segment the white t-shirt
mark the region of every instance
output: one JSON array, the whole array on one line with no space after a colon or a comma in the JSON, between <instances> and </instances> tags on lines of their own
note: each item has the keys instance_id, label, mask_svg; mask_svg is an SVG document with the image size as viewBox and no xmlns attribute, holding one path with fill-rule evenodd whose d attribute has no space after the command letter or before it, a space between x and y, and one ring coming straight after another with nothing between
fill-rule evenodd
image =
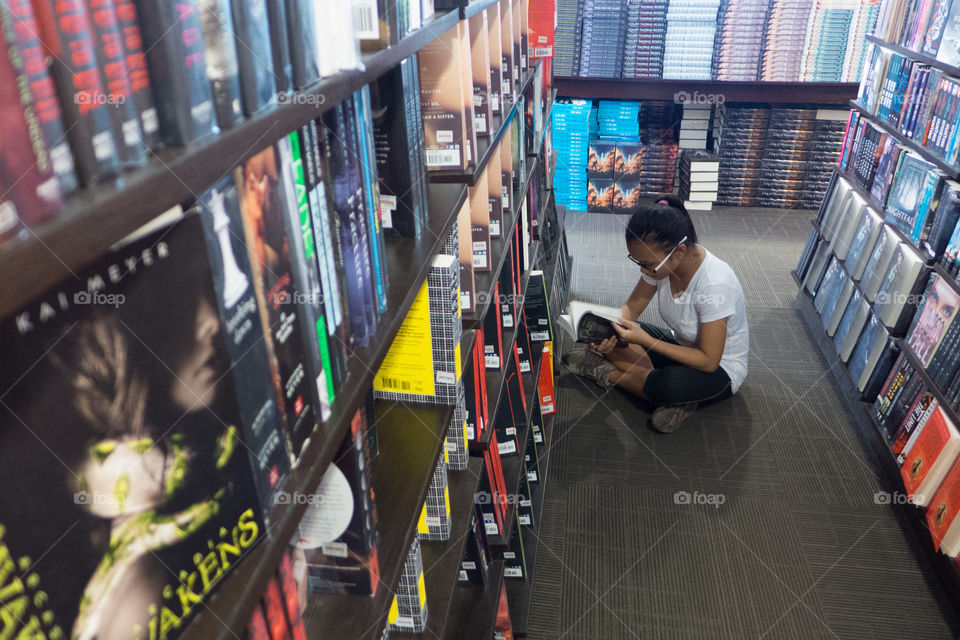
<instances>
[{"instance_id":1,"label":"white t-shirt","mask_svg":"<svg viewBox=\"0 0 960 640\"><path fill-rule=\"evenodd\" d=\"M725 346L720 364L731 380L732 392L736 392L747 374L749 343L749 333L744 294L739 280L729 265L705 249L706 255L683 294L676 298L672 294L669 277L657 281L641 273L641 278L646 282L657 287L657 298L660 315L668 327L674 331L676 341L683 346L699 347L700 324L728 318Z\"/></svg>"}]
</instances>

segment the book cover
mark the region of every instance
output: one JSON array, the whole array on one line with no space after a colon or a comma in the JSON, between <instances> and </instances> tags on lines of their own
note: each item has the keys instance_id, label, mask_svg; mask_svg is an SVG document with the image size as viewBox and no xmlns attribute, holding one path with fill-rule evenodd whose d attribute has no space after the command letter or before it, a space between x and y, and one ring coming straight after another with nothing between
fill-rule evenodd
<instances>
[{"instance_id":1,"label":"book cover","mask_svg":"<svg viewBox=\"0 0 960 640\"><path fill-rule=\"evenodd\" d=\"M310 0L284 0L287 20L287 35L290 48L293 88L297 90L302 90L317 82L320 78L320 72L318 62L318 47L315 23L314 3Z\"/></svg>"},{"instance_id":2,"label":"book cover","mask_svg":"<svg viewBox=\"0 0 960 640\"><path fill-rule=\"evenodd\" d=\"M489 182L489 165L483 173L475 186L468 187L468 200L470 204L470 218L472 234L472 246L473 260L472 264L474 272L482 272L491 270L490 260L491 256L490 247L490 203L488 186ZM471 303L468 309L473 308Z\"/></svg>"},{"instance_id":3,"label":"book cover","mask_svg":"<svg viewBox=\"0 0 960 640\"><path fill-rule=\"evenodd\" d=\"M254 606L254 607L246 627L246 631L248 640L272 640L270 635L261 601Z\"/></svg>"},{"instance_id":4,"label":"book cover","mask_svg":"<svg viewBox=\"0 0 960 640\"><path fill-rule=\"evenodd\" d=\"M500 11L500 4L496 3L484 10L487 16L490 79L490 94L489 98L492 115L498 115L503 113L504 98L503 88L502 63L503 56Z\"/></svg>"},{"instance_id":5,"label":"book cover","mask_svg":"<svg viewBox=\"0 0 960 640\"><path fill-rule=\"evenodd\" d=\"M243 118L235 27L230 6L230 0L196 0L203 36L205 67L213 103L217 123L220 129L227 129L236 125ZM268 56L264 56L264 63L268 65L272 58ZM264 26L266 16L263 14Z\"/></svg>"},{"instance_id":6,"label":"book cover","mask_svg":"<svg viewBox=\"0 0 960 640\"><path fill-rule=\"evenodd\" d=\"M275 29L275 25L282 25L285 18L283 2L276 0L269 3L265 0L231 0L231 14L236 47L235 74L239 82L239 92L243 113L249 116L277 103L277 91L285 92L289 89L290 75L289 52L285 30ZM271 34L275 30L281 46L272 46ZM281 67L278 71L274 66L278 61Z\"/></svg>"},{"instance_id":7,"label":"book cover","mask_svg":"<svg viewBox=\"0 0 960 640\"><path fill-rule=\"evenodd\" d=\"M946 476L934 495L925 513L927 523L935 548L953 558L960 554L960 526L954 526L957 522L957 515L960 510L960 466L954 466Z\"/></svg>"},{"instance_id":8,"label":"book cover","mask_svg":"<svg viewBox=\"0 0 960 640\"><path fill-rule=\"evenodd\" d=\"M140 166L146 163L147 152L141 129L137 108L133 98L133 90L117 12L112 0L103 0L90 5L89 14L100 70L106 92L102 100L108 105L119 159L124 167Z\"/></svg>"},{"instance_id":9,"label":"book cover","mask_svg":"<svg viewBox=\"0 0 960 640\"><path fill-rule=\"evenodd\" d=\"M294 282L292 247L287 234L287 206L280 164L272 145L256 154L236 170L236 182L240 197L244 233L253 279L253 288L256 294L261 333L268 353L271 377L280 410L282 426L293 455L299 455L302 446L313 430L317 419L311 377L304 353L304 339L298 306L295 302L298 294Z\"/></svg>"},{"instance_id":10,"label":"book cover","mask_svg":"<svg viewBox=\"0 0 960 640\"><path fill-rule=\"evenodd\" d=\"M476 155L478 151L475 124L474 94L472 78L471 45L468 21L462 20L457 24L457 41L459 45L459 73L461 96L461 105L463 112L463 120L466 137L467 162L471 164L477 161Z\"/></svg>"},{"instance_id":11,"label":"book cover","mask_svg":"<svg viewBox=\"0 0 960 640\"><path fill-rule=\"evenodd\" d=\"M309 593L372 595L376 593L380 581L378 515L371 482L370 453L364 434L368 423L376 416L368 416L362 407L352 417L349 430L312 496L291 541L294 557L302 553L306 567L306 587Z\"/></svg>"},{"instance_id":12,"label":"book cover","mask_svg":"<svg viewBox=\"0 0 960 640\"><path fill-rule=\"evenodd\" d=\"M470 50L470 59L472 74L473 102L474 112L474 129L477 137L489 137L492 133L492 111L490 97L491 93L490 54L489 38L490 30L486 9L476 14L469 19Z\"/></svg>"},{"instance_id":13,"label":"book cover","mask_svg":"<svg viewBox=\"0 0 960 640\"><path fill-rule=\"evenodd\" d=\"M939 47L935 58L939 61L955 67L960 66L960 3L953 2L944 24Z\"/></svg>"},{"instance_id":14,"label":"book cover","mask_svg":"<svg viewBox=\"0 0 960 640\"><path fill-rule=\"evenodd\" d=\"M501 94L504 112L508 111L514 104L515 93L514 88L516 80L514 72L515 63L513 9L511 0L507 0L499 2L500 12L501 56Z\"/></svg>"},{"instance_id":15,"label":"book cover","mask_svg":"<svg viewBox=\"0 0 960 640\"><path fill-rule=\"evenodd\" d=\"M296 566L289 551L283 557L277 569L277 575L282 593L293 640L306 640L307 636L301 612L306 605L306 598L301 596L296 579Z\"/></svg>"},{"instance_id":16,"label":"book cover","mask_svg":"<svg viewBox=\"0 0 960 640\"><path fill-rule=\"evenodd\" d=\"M208 76L202 24L197 0L137 0L151 77L157 87L164 87L154 95L165 143L173 145L183 145L203 139L214 134L217 128L217 117Z\"/></svg>"},{"instance_id":17,"label":"book cover","mask_svg":"<svg viewBox=\"0 0 960 640\"><path fill-rule=\"evenodd\" d=\"M369 86L366 85L354 94L354 105L352 121L360 153L356 159L359 164L361 180L360 189L365 199L364 204L363 231L367 242L376 301L375 318L387 310L387 294L389 283L385 260L383 231L381 223L379 181L377 176L376 155L372 125L371 98Z\"/></svg>"},{"instance_id":18,"label":"book cover","mask_svg":"<svg viewBox=\"0 0 960 640\"><path fill-rule=\"evenodd\" d=\"M0 54L0 111L4 115L0 122L0 136L3 140L0 150L0 182L7 186L2 199L9 199L4 218L0 223L0 233L7 232L11 233L22 223L32 227L52 218L59 212L61 201L60 185L41 128L40 120L28 87L29 82L17 44L13 28L15 17L4 7L0 7L0 37L6 46Z\"/></svg>"},{"instance_id":19,"label":"book cover","mask_svg":"<svg viewBox=\"0 0 960 640\"><path fill-rule=\"evenodd\" d=\"M175 618L179 624L164 629L173 638L209 600L236 564L266 535L243 429L241 399L248 384L232 371L227 343L234 336L217 309L217 296L199 216L189 216L179 223L112 251L56 289L49 291L1 325L7 365L0 374L4 398L1 460L4 468L20 480L1 489L3 506L2 552L8 557L6 583L33 595L21 598L6 628L12 633L81 638L142 636ZM176 292L176 305L169 298L157 291Z\"/></svg>"},{"instance_id":20,"label":"book cover","mask_svg":"<svg viewBox=\"0 0 960 640\"><path fill-rule=\"evenodd\" d=\"M501 370L506 361L503 351L503 341L502 337L503 331L500 314L492 309L484 316L483 323L484 344L483 348L485 368L489 370ZM499 299L500 294L499 281L494 286L494 300Z\"/></svg>"},{"instance_id":21,"label":"book cover","mask_svg":"<svg viewBox=\"0 0 960 640\"><path fill-rule=\"evenodd\" d=\"M465 112L461 79L461 50L458 29L453 28L440 35L418 53L418 61L420 80L420 97L424 131L427 170L450 169L466 169L470 158L469 140L467 124L464 120Z\"/></svg>"},{"instance_id":22,"label":"book cover","mask_svg":"<svg viewBox=\"0 0 960 640\"><path fill-rule=\"evenodd\" d=\"M435 467L417 526L417 536L423 540L431 540L444 541L450 539L451 529L451 513L448 480L447 466L444 455L439 458Z\"/></svg>"},{"instance_id":23,"label":"book cover","mask_svg":"<svg viewBox=\"0 0 960 640\"><path fill-rule=\"evenodd\" d=\"M421 287L374 379L374 395L379 398L446 404L456 404L458 389L462 369L460 347L462 324L459 309L459 264L456 257L442 254L435 257L427 278Z\"/></svg>"},{"instance_id":24,"label":"book cover","mask_svg":"<svg viewBox=\"0 0 960 640\"><path fill-rule=\"evenodd\" d=\"M923 426L937 407L938 403L931 392L921 386L921 390L913 398L900 424L888 424L889 428L895 429L892 438L888 438L891 450L898 458L898 463L902 464L906 455L909 451L906 447L914 432ZM909 397L905 402L909 402Z\"/></svg>"},{"instance_id":25,"label":"book cover","mask_svg":"<svg viewBox=\"0 0 960 640\"><path fill-rule=\"evenodd\" d=\"M512 129L508 128L501 139L499 150L502 183L501 184L502 207L504 224L512 224L516 222L512 215L515 207L513 186L515 179L515 171L514 158L512 152L513 138ZM505 227L500 232L505 235L509 235L509 229Z\"/></svg>"},{"instance_id":26,"label":"book cover","mask_svg":"<svg viewBox=\"0 0 960 640\"><path fill-rule=\"evenodd\" d=\"M456 230L456 250L453 254L459 264L459 313L466 311L472 312L477 310L482 303L481 292L477 290L474 266L474 259L471 224L471 203L468 198L463 204L458 212Z\"/></svg>"},{"instance_id":27,"label":"book cover","mask_svg":"<svg viewBox=\"0 0 960 640\"><path fill-rule=\"evenodd\" d=\"M292 640L289 622L286 615L284 599L276 575L273 575L269 580L260 601L260 605L263 609L271 640Z\"/></svg>"},{"instance_id":28,"label":"book cover","mask_svg":"<svg viewBox=\"0 0 960 640\"><path fill-rule=\"evenodd\" d=\"M30 93L52 166L58 178L61 195L67 195L78 187L74 161L66 135L58 96L46 62L47 53L42 42L30 0L11 0L5 9L12 18L12 28L23 65L23 71L26 75ZM4 23L2 28L7 29L6 18L0 18Z\"/></svg>"},{"instance_id":29,"label":"book cover","mask_svg":"<svg viewBox=\"0 0 960 640\"><path fill-rule=\"evenodd\" d=\"M428 605L426 595L420 537L415 536L406 557L394 597L387 615L387 630L403 633L420 633L425 630L428 614Z\"/></svg>"},{"instance_id":30,"label":"book cover","mask_svg":"<svg viewBox=\"0 0 960 640\"><path fill-rule=\"evenodd\" d=\"M276 93L287 93L293 89L293 73L289 38L287 30L287 1L282 0L266 3L267 15L269 26L269 41L271 46L272 62ZM239 22L235 14L235 23Z\"/></svg>"},{"instance_id":31,"label":"book cover","mask_svg":"<svg viewBox=\"0 0 960 640\"><path fill-rule=\"evenodd\" d=\"M103 98L106 94L98 64L92 29L84 6L78 3L58 3L45 0L32 2L36 20L47 57L47 62L56 86L65 126L81 184L88 186L117 175L120 168L109 109ZM69 31L61 25L70 25Z\"/></svg>"},{"instance_id":32,"label":"book cover","mask_svg":"<svg viewBox=\"0 0 960 640\"><path fill-rule=\"evenodd\" d=\"M933 274L927 288L917 316L906 337L906 342L914 354L924 367L929 365L949 326L956 316L958 305L960 305L960 296L947 281L937 274Z\"/></svg>"},{"instance_id":33,"label":"book cover","mask_svg":"<svg viewBox=\"0 0 960 640\"><path fill-rule=\"evenodd\" d=\"M919 429L914 436L915 440L901 467L901 473L907 493L912 503L921 506L928 505L936 489L956 459L960 444L960 435L939 406Z\"/></svg>"}]
</instances>

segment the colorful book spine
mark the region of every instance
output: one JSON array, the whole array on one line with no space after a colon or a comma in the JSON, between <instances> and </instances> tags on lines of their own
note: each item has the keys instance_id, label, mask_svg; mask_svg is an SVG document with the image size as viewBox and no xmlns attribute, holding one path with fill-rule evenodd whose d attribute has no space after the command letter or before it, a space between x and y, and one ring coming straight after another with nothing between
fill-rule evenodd
<instances>
[{"instance_id":1,"label":"colorful book spine","mask_svg":"<svg viewBox=\"0 0 960 640\"><path fill-rule=\"evenodd\" d=\"M196 0L202 29L205 52L205 67L215 110L216 120L220 129L229 129L241 121L243 116L237 55L238 50L230 5L230 0ZM265 55L265 62L269 63L270 57Z\"/></svg>"},{"instance_id":2,"label":"colorful book spine","mask_svg":"<svg viewBox=\"0 0 960 640\"><path fill-rule=\"evenodd\" d=\"M238 69L243 111L248 117L277 103L277 90L286 92L289 88L279 89L280 85L288 87L290 69L282 67L278 71L277 64L289 66L289 50L283 47L287 42L285 30L277 35L282 37L280 47L272 46L271 32L280 21L285 20L283 3L279 1L253 0L232 0L232 16L235 33Z\"/></svg>"},{"instance_id":3,"label":"colorful book spine","mask_svg":"<svg viewBox=\"0 0 960 640\"><path fill-rule=\"evenodd\" d=\"M141 133L144 144L149 148L155 148L163 142L159 116L154 101L154 89L148 66L147 56L144 49L144 40L139 19L138 10L133 0L113 0L122 36L133 100L139 115Z\"/></svg>"}]
</instances>

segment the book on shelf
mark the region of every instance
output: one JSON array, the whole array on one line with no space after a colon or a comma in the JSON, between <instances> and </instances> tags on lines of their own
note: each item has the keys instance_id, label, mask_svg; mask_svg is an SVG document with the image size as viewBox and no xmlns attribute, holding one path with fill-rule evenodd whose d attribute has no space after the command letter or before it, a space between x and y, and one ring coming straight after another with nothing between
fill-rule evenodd
<instances>
[{"instance_id":1,"label":"book on shelf","mask_svg":"<svg viewBox=\"0 0 960 640\"><path fill-rule=\"evenodd\" d=\"M912 503L921 506L927 506L931 500L934 493L954 463L960 450L960 436L952 422L943 412L941 407L937 407L924 424L918 426L911 438L905 448L909 450L901 467L901 473L907 493Z\"/></svg>"},{"instance_id":2,"label":"book on shelf","mask_svg":"<svg viewBox=\"0 0 960 640\"><path fill-rule=\"evenodd\" d=\"M873 404L873 414L876 421L884 432L888 442L893 440L893 435L912 404L914 396L905 397L905 393L912 381L915 392L919 387L919 376L904 353L898 356ZM899 419L890 420L889 417L896 411L899 415Z\"/></svg>"},{"instance_id":3,"label":"book on shelf","mask_svg":"<svg viewBox=\"0 0 960 640\"><path fill-rule=\"evenodd\" d=\"M486 402L486 395L483 388L482 380L485 376L485 369L481 360L482 350L475 347L472 352L469 362L465 363L462 379L465 393L465 426L466 436L469 442L479 441L485 431L486 421L484 415L484 409ZM478 332L476 338L478 345L482 343L482 337Z\"/></svg>"},{"instance_id":4,"label":"book on shelf","mask_svg":"<svg viewBox=\"0 0 960 640\"><path fill-rule=\"evenodd\" d=\"M219 245L211 246L199 216L191 215L168 227L113 249L63 284L46 292L1 324L7 364L0 378L5 400L0 420L4 427L3 465L24 483L2 489L4 509L2 548L10 557L8 581L48 595L41 599L29 598L7 628L25 634L40 620L44 634L65 637L131 636L158 625L160 616L174 615L186 625L213 595L234 567L268 532L261 512L272 507L269 479L283 482L285 454L267 478L252 454L264 447L252 438L249 419L263 419L265 434L276 441L275 407L269 393L259 395L264 411L252 415L244 414L265 375L263 370L247 381L231 364L230 342L252 336L220 314L222 297L211 264L220 264ZM194 558L207 555L212 543L223 547L205 581ZM195 584L190 600L178 598L169 576L178 584ZM257 357L261 348L254 338L247 343Z\"/></svg>"},{"instance_id":5,"label":"book on shelf","mask_svg":"<svg viewBox=\"0 0 960 640\"><path fill-rule=\"evenodd\" d=\"M492 304L483 321L483 334L484 340L483 351L485 368L489 370L501 370L506 360L503 347L503 326L500 314L496 304ZM500 300L500 282L495 282L493 290L493 300Z\"/></svg>"},{"instance_id":6,"label":"book on shelf","mask_svg":"<svg viewBox=\"0 0 960 640\"><path fill-rule=\"evenodd\" d=\"M187 0L176 5L168 0L145 0L139 3L141 23L151 76L155 86L164 88L154 95L166 144L181 145L196 142L214 134L217 129L217 112L208 75L202 23L197 0Z\"/></svg>"},{"instance_id":7,"label":"book on shelf","mask_svg":"<svg viewBox=\"0 0 960 640\"><path fill-rule=\"evenodd\" d=\"M310 0L283 0L287 21L287 34L289 45L291 61L293 88L299 90L305 89L319 80L321 76L318 58L319 54L316 27L316 21L314 3Z\"/></svg>"},{"instance_id":8,"label":"book on shelf","mask_svg":"<svg viewBox=\"0 0 960 640\"><path fill-rule=\"evenodd\" d=\"M286 35L284 2L280 1L254 0L245 2L233 0L231 4L234 35L236 42L236 60L242 110L248 117L276 104L278 91L285 93L290 90L291 75L289 55L289 46Z\"/></svg>"},{"instance_id":9,"label":"book on shelf","mask_svg":"<svg viewBox=\"0 0 960 640\"><path fill-rule=\"evenodd\" d=\"M862 276L870 255L870 249L874 246L883 226L882 217L869 206L864 212L856 228L856 233L851 243L845 259L845 264L848 271L854 279L859 281Z\"/></svg>"},{"instance_id":10,"label":"book on shelf","mask_svg":"<svg viewBox=\"0 0 960 640\"><path fill-rule=\"evenodd\" d=\"M489 165L484 170L477 184L468 188L468 197L470 212L470 222L472 250L472 266L474 272L488 272L491 268L490 214L489 183ZM470 304L466 307L471 310L474 306Z\"/></svg>"},{"instance_id":11,"label":"book on shelf","mask_svg":"<svg viewBox=\"0 0 960 640\"><path fill-rule=\"evenodd\" d=\"M74 191L78 185L74 160L65 131L59 99L46 62L47 53L41 40L38 27L30 0L11 0L0 12L0 24L6 33L13 33L20 56L39 124L53 170L59 182L61 195L66 195ZM149 76L146 76L144 91L134 93L135 97L149 92ZM136 78L137 85L143 82L142 76L131 71L131 79ZM7 96L16 96L18 92L4 91ZM12 18L12 30L6 22ZM134 26L139 34L139 26L134 22ZM9 52L14 51L7 42Z\"/></svg>"},{"instance_id":12,"label":"book on shelf","mask_svg":"<svg viewBox=\"0 0 960 640\"><path fill-rule=\"evenodd\" d=\"M106 92L99 69L92 28L84 5L45 2L33 2L36 21L46 54L46 59L60 99L63 121L74 157L78 176L82 185L88 186L112 177L120 171L117 143L114 137L110 108L105 99ZM160 78L151 67L151 74L156 82ZM141 11L144 25L150 16ZM71 51L73 55L63 56L65 51ZM69 30L62 28L69 23Z\"/></svg>"},{"instance_id":13,"label":"book on shelf","mask_svg":"<svg viewBox=\"0 0 960 640\"><path fill-rule=\"evenodd\" d=\"M490 47L489 39L490 29L488 22L487 9L476 14L469 19L470 51L470 58L472 77L474 117L474 129L477 137L489 137L492 133L492 115L490 96L491 92Z\"/></svg>"},{"instance_id":14,"label":"book on shelf","mask_svg":"<svg viewBox=\"0 0 960 640\"><path fill-rule=\"evenodd\" d=\"M444 440L445 465L450 470L461 471L466 469L469 463L469 441L467 409L466 403L468 390L463 378L457 388L457 396L454 406L454 410Z\"/></svg>"},{"instance_id":15,"label":"book on shelf","mask_svg":"<svg viewBox=\"0 0 960 640\"><path fill-rule=\"evenodd\" d=\"M892 347L893 342L889 340L889 332L883 325L874 313L871 313L848 361L848 367L851 375L858 389L868 401L872 401L880 391L880 386L884 383L896 354Z\"/></svg>"},{"instance_id":16,"label":"book on shelf","mask_svg":"<svg viewBox=\"0 0 960 640\"><path fill-rule=\"evenodd\" d=\"M502 108L505 114L514 104L515 86L518 75L513 72L516 66L514 43L514 13L511 0L502 0L498 3L500 16L501 54L501 94Z\"/></svg>"},{"instance_id":17,"label":"book on shelf","mask_svg":"<svg viewBox=\"0 0 960 640\"><path fill-rule=\"evenodd\" d=\"M236 33L229 0L197 0L200 21L205 52L205 68L213 101L217 124L221 130L229 129L241 121L243 116L237 48ZM263 64L270 64L271 58L266 56Z\"/></svg>"},{"instance_id":18,"label":"book on shelf","mask_svg":"<svg viewBox=\"0 0 960 640\"><path fill-rule=\"evenodd\" d=\"M528 483L536 484L541 482L539 455L537 446L537 441L531 432L531 437L528 437L527 443L524 455L524 470L526 477Z\"/></svg>"},{"instance_id":19,"label":"book on shelf","mask_svg":"<svg viewBox=\"0 0 960 640\"><path fill-rule=\"evenodd\" d=\"M487 534L484 524L482 509L479 504L475 504L471 514L470 526L466 536L465 549L458 573L458 582L465 583L470 583L480 586L485 585L487 580L487 571L492 560L492 556L487 539Z\"/></svg>"},{"instance_id":20,"label":"book on shelf","mask_svg":"<svg viewBox=\"0 0 960 640\"><path fill-rule=\"evenodd\" d=\"M472 94L469 105L464 104L462 47L460 43L461 31L460 27L447 30L419 51L417 58L419 67L421 107L423 118L427 170L454 169L466 169L471 159L470 134L473 124L465 121L468 106L472 109Z\"/></svg>"},{"instance_id":21,"label":"book on shelf","mask_svg":"<svg viewBox=\"0 0 960 640\"><path fill-rule=\"evenodd\" d=\"M859 290L855 290L847 309L844 313L834 340L838 355L843 362L848 363L859 338L871 314L871 309L869 304L862 296Z\"/></svg>"},{"instance_id":22,"label":"book on shelf","mask_svg":"<svg viewBox=\"0 0 960 640\"><path fill-rule=\"evenodd\" d=\"M291 640L306 640L307 636L303 618L303 611L306 605L305 598L302 600L297 586L296 571L303 568L301 562L294 563L290 553L285 552L276 571L276 578L279 585L283 599L285 612L290 626Z\"/></svg>"},{"instance_id":23,"label":"book on shelf","mask_svg":"<svg viewBox=\"0 0 960 640\"><path fill-rule=\"evenodd\" d=\"M459 266L456 257L440 254L434 258L430 270L374 378L374 394L379 398L447 404L456 404L461 376L461 356L460 347L462 328L459 306Z\"/></svg>"},{"instance_id":24,"label":"book on shelf","mask_svg":"<svg viewBox=\"0 0 960 640\"><path fill-rule=\"evenodd\" d=\"M876 300L877 294L893 260L900 250L901 242L896 234L885 225L881 230L865 266L861 280L861 288L866 298L872 302Z\"/></svg>"},{"instance_id":25,"label":"book on shelf","mask_svg":"<svg viewBox=\"0 0 960 640\"><path fill-rule=\"evenodd\" d=\"M503 50L503 42L501 30L501 15L500 2L486 8L488 31L489 65L490 77L490 94L489 99L492 115L499 115L504 113L504 96L509 95L503 92L503 74L502 70Z\"/></svg>"},{"instance_id":26,"label":"book on shelf","mask_svg":"<svg viewBox=\"0 0 960 640\"><path fill-rule=\"evenodd\" d=\"M263 339L270 363L270 376L280 411L281 423L294 457L298 457L318 420L316 399L308 363L304 353L303 311L297 303L298 290L294 283L294 261L300 258L293 253L289 232L292 214L298 217L296 228L300 228L298 212L290 213L283 178L283 169L272 145L255 155L235 171L239 205L243 222L243 233L251 271L251 285L256 297L257 319L254 323Z\"/></svg>"},{"instance_id":27,"label":"book on shelf","mask_svg":"<svg viewBox=\"0 0 960 640\"><path fill-rule=\"evenodd\" d=\"M123 39L121 27L115 5L111 0L104 0L89 7L88 14L101 74L106 92L102 99L108 104L118 156L124 168L142 166L147 160L147 149L141 128L137 106L133 99L133 88L125 50L121 43Z\"/></svg>"},{"instance_id":28,"label":"book on shelf","mask_svg":"<svg viewBox=\"0 0 960 640\"><path fill-rule=\"evenodd\" d=\"M441 456L436 464L417 526L418 536L423 540L449 540L451 531L450 502L448 484L447 464L444 456Z\"/></svg>"},{"instance_id":29,"label":"book on shelf","mask_svg":"<svg viewBox=\"0 0 960 640\"><path fill-rule=\"evenodd\" d=\"M890 429L896 429L887 438L892 452L897 456L898 464L903 464L913 445L911 438L914 433L924 425L938 405L933 393L921 383L918 387L917 393L904 393L904 406L908 407L898 427L891 420Z\"/></svg>"},{"instance_id":30,"label":"book on shelf","mask_svg":"<svg viewBox=\"0 0 960 640\"><path fill-rule=\"evenodd\" d=\"M313 494L305 496L287 494L285 501L305 499L308 505L290 542L294 557L302 557L306 567L305 577L308 593L325 593L371 595L376 594L380 578L378 519L373 487L371 483L370 454L365 435L368 423L376 418L369 413L369 402L352 415L349 429Z\"/></svg>"},{"instance_id":31,"label":"book on shelf","mask_svg":"<svg viewBox=\"0 0 960 640\"><path fill-rule=\"evenodd\" d=\"M509 640L514 637L505 582L501 584L497 607L497 611L494 626L494 640Z\"/></svg>"},{"instance_id":32,"label":"book on shelf","mask_svg":"<svg viewBox=\"0 0 960 640\"><path fill-rule=\"evenodd\" d=\"M508 544L508 548L500 554L504 562L504 578L527 580L528 574L527 560L522 538L522 525L519 505L515 515L515 524L512 530ZM521 482L521 487L526 483Z\"/></svg>"},{"instance_id":33,"label":"book on shelf","mask_svg":"<svg viewBox=\"0 0 960 640\"><path fill-rule=\"evenodd\" d=\"M916 315L905 338L906 343L922 366L928 367L943 341L945 336L955 317L960 303L960 295L953 286L937 273L932 273Z\"/></svg>"},{"instance_id":34,"label":"book on shelf","mask_svg":"<svg viewBox=\"0 0 960 640\"><path fill-rule=\"evenodd\" d=\"M405 633L422 633L425 629L428 617L428 606L424 576L424 570L421 547L420 537L415 535L407 554L397 588L387 615L387 630Z\"/></svg>"},{"instance_id":35,"label":"book on shelf","mask_svg":"<svg viewBox=\"0 0 960 640\"><path fill-rule=\"evenodd\" d=\"M901 334L908 326L916 308L916 299L919 293L921 275L927 269L921 256L913 247L904 243L900 243L877 292L874 304L880 319L897 334Z\"/></svg>"},{"instance_id":36,"label":"book on shelf","mask_svg":"<svg viewBox=\"0 0 960 640\"><path fill-rule=\"evenodd\" d=\"M947 474L933 496L925 512L925 517L935 548L952 558L956 558L960 553L960 526L955 526L958 521L956 516L960 510L960 466L954 465Z\"/></svg>"}]
</instances>

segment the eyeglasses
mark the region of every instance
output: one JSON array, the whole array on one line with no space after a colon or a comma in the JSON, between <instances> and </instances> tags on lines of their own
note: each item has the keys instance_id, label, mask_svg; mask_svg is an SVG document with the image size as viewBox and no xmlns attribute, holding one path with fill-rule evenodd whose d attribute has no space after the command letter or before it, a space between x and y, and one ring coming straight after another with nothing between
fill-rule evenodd
<instances>
[{"instance_id":1,"label":"eyeglasses","mask_svg":"<svg viewBox=\"0 0 960 640\"><path fill-rule=\"evenodd\" d=\"M655 273L669 260L678 248L687 240L687 236L684 236L656 267L651 267L646 263L638 260L628 253L628 258L633 262L643 269L645 269Z\"/></svg>"}]
</instances>

